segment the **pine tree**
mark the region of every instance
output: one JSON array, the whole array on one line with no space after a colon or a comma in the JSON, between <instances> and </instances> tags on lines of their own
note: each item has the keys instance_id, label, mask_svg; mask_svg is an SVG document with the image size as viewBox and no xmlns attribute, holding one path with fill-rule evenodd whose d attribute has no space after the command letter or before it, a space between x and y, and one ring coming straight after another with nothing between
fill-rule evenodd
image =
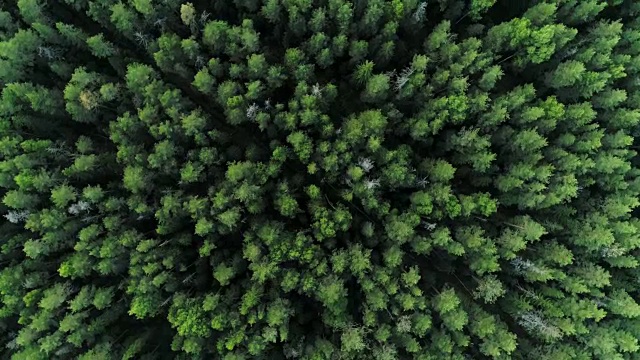
<instances>
[{"instance_id":1,"label":"pine tree","mask_svg":"<svg viewBox=\"0 0 640 360\"><path fill-rule=\"evenodd\" d=\"M517 3L500 0L255 1L95 0L49 2L24 0L0 4L0 323L0 338L10 359L204 358L407 359L523 358L558 359L634 359L640 351L638 260L640 222L636 218L640 188L636 139L640 120L640 8L634 1L571 0Z\"/></svg>"}]
</instances>

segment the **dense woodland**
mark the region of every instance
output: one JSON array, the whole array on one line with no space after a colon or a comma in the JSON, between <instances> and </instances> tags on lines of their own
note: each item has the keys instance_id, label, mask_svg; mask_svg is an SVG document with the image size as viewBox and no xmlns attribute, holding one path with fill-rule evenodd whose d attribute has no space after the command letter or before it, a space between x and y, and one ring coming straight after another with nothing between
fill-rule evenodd
<instances>
[{"instance_id":1,"label":"dense woodland","mask_svg":"<svg viewBox=\"0 0 640 360\"><path fill-rule=\"evenodd\" d=\"M175 359L444 360L449 359L640 360L640 222L635 211L640 201L640 2L633 0L129 0L0 0L0 351L6 359Z\"/></svg>"}]
</instances>

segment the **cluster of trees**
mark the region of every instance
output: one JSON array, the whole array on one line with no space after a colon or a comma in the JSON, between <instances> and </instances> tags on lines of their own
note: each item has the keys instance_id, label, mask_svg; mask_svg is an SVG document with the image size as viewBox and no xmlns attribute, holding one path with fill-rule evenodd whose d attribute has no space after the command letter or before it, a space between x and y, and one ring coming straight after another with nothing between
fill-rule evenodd
<instances>
[{"instance_id":1,"label":"cluster of trees","mask_svg":"<svg viewBox=\"0 0 640 360\"><path fill-rule=\"evenodd\" d=\"M548 359L640 359L640 220L633 213L640 203L640 158L637 153L640 124L640 3L634 0L222 0L20 0L0 2L0 342L11 359L294 359Z\"/></svg>"}]
</instances>

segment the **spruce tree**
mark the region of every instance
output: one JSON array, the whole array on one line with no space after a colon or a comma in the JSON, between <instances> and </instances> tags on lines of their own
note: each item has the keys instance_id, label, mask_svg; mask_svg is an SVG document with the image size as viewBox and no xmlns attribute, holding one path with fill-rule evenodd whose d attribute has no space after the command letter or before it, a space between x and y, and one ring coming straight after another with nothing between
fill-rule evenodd
<instances>
[{"instance_id":1,"label":"spruce tree","mask_svg":"<svg viewBox=\"0 0 640 360\"><path fill-rule=\"evenodd\" d=\"M637 153L640 119L640 5L632 0L470 0L263 0L206 1L150 0L20 0L0 3L0 341L6 358L15 359L469 359L636 359L640 357L640 219L640 158Z\"/></svg>"}]
</instances>

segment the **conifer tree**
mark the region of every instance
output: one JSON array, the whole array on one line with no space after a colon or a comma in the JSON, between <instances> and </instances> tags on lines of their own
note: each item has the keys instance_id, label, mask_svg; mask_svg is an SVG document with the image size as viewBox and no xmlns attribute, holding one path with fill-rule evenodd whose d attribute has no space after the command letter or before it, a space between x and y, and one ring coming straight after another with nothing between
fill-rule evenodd
<instances>
[{"instance_id":1,"label":"conifer tree","mask_svg":"<svg viewBox=\"0 0 640 360\"><path fill-rule=\"evenodd\" d=\"M297 0L238 0L223 2L164 0L21 0L0 2L0 340L6 358L15 359L422 359L637 359L640 355L640 220L640 165L637 138L640 134L640 5L630 0L507 1L503 0Z\"/></svg>"}]
</instances>

